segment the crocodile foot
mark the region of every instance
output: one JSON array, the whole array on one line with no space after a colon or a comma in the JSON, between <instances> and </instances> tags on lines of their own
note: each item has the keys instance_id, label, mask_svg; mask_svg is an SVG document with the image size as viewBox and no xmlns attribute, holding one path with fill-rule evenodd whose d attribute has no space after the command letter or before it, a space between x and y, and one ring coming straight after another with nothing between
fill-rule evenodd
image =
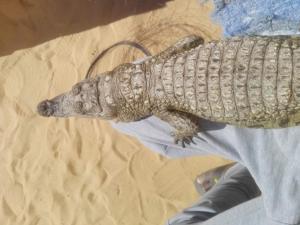
<instances>
[{"instance_id":1,"label":"crocodile foot","mask_svg":"<svg viewBox=\"0 0 300 225\"><path fill-rule=\"evenodd\" d=\"M180 145L184 148L187 146L185 145L196 144L193 139L193 138L197 138L201 140L205 140L198 136L197 132L198 132L197 130L191 131L182 131L178 130L176 131L171 133L171 137L172 135L174 138L174 143L177 144L182 144Z\"/></svg>"}]
</instances>

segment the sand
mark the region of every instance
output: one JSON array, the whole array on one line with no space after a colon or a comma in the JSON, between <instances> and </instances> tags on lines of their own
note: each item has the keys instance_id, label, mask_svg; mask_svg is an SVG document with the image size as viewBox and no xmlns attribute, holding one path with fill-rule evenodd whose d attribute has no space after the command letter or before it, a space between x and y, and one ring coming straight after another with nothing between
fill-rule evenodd
<instances>
[{"instance_id":1,"label":"sand","mask_svg":"<svg viewBox=\"0 0 300 225\"><path fill-rule=\"evenodd\" d=\"M68 89L75 83L84 78L85 73L93 59L100 51L118 41L126 39L138 41L155 53L160 51L179 38L192 33L203 36L207 40L220 37L220 28L209 20L212 4L199 6L196 0L153 1L67 0L43 0L39 1L27 0L5 0L0 2L0 179L0 225L10 225L162 225L168 218L200 198L192 185L196 175L206 170L225 163L224 159L211 156L172 160L164 158L144 147L135 139L113 130L107 122L94 119L71 118L67 119L43 118L37 115L36 106L39 101L52 97ZM141 56L139 52L123 47L113 51L99 63L96 72L106 71L123 62L129 61Z\"/></svg>"}]
</instances>

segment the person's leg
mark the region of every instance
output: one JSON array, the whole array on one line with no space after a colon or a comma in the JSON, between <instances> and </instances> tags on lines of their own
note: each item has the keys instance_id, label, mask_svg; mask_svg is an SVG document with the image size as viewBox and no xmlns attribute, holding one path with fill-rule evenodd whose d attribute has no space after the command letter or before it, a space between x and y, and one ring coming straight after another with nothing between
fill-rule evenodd
<instances>
[{"instance_id":1,"label":"person's leg","mask_svg":"<svg viewBox=\"0 0 300 225\"><path fill-rule=\"evenodd\" d=\"M254 198L260 195L260 191L252 177L247 169L243 165L237 164L228 169L227 172L221 178L216 185L215 185L207 192L203 195L199 202L191 207L186 209L181 213L170 219L167 224L170 225L185 225L205 221L224 211L244 202Z\"/></svg>"},{"instance_id":2,"label":"person's leg","mask_svg":"<svg viewBox=\"0 0 300 225\"><path fill-rule=\"evenodd\" d=\"M212 169L205 172L197 176L194 182L195 187L198 193L202 196L211 189L214 185L218 183L218 181L222 178L229 168L230 168L237 163L232 163Z\"/></svg>"}]
</instances>

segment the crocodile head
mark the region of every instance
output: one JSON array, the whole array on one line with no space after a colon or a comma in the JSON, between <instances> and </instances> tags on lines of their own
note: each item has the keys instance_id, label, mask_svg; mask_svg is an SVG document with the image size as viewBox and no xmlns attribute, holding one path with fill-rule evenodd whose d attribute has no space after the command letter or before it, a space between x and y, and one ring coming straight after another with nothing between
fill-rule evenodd
<instances>
[{"instance_id":1,"label":"crocodile head","mask_svg":"<svg viewBox=\"0 0 300 225\"><path fill-rule=\"evenodd\" d=\"M99 79L94 79L90 78L82 81L74 85L70 91L57 96L52 99L43 101L38 104L37 109L38 113L42 116L49 117L51 116L56 117L96 117L106 119L114 119L114 110L107 104L105 104L105 101L101 101L101 91L102 89L98 87Z\"/></svg>"}]
</instances>

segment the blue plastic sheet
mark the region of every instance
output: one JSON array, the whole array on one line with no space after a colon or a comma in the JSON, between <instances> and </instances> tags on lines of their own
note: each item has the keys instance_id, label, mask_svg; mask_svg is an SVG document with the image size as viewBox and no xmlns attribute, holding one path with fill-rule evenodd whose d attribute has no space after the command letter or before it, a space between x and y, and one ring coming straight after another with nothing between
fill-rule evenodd
<instances>
[{"instance_id":1,"label":"blue plastic sheet","mask_svg":"<svg viewBox=\"0 0 300 225\"><path fill-rule=\"evenodd\" d=\"M300 0L213 0L215 5L215 11L211 17L223 27L224 36L260 35L285 35L300 34Z\"/></svg>"}]
</instances>

